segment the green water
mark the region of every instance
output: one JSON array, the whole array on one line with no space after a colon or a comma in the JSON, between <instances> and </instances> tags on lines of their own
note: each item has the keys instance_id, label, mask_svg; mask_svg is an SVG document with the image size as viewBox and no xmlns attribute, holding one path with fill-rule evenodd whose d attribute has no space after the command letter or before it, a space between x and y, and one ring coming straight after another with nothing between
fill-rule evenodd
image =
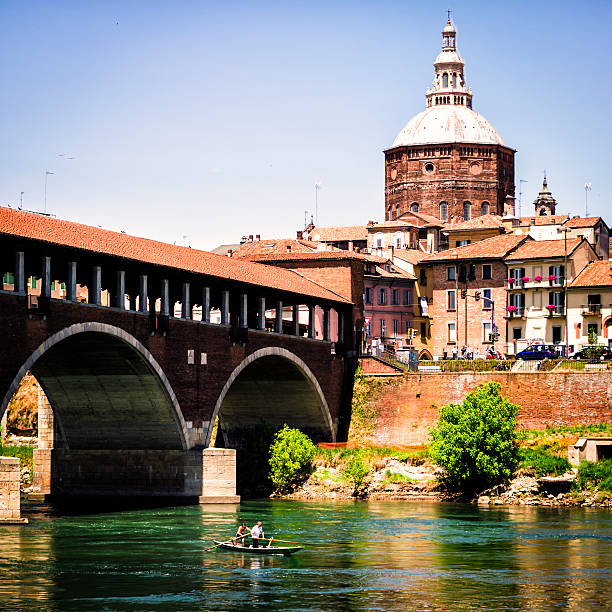
<instances>
[{"instance_id":1,"label":"green water","mask_svg":"<svg viewBox=\"0 0 612 612\"><path fill-rule=\"evenodd\" d=\"M62 516L45 509L33 513L28 526L0 526L0 610L302 610L608 610L612 594L612 512L591 509L481 508L460 505L390 502L297 502L265 500L233 506L195 506ZM307 549L292 557L264 557L220 551L204 552L214 538L231 537L240 518L251 526L259 518L268 534L308 543Z\"/></svg>"}]
</instances>

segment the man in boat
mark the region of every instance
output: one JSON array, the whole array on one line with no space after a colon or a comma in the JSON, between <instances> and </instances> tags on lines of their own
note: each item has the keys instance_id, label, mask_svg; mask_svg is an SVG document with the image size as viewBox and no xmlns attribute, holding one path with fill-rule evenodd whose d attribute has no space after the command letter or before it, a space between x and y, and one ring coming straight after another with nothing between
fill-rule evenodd
<instances>
[{"instance_id":1,"label":"man in boat","mask_svg":"<svg viewBox=\"0 0 612 612\"><path fill-rule=\"evenodd\" d=\"M251 530L247 527L245 522L241 522L243 523L238 527L236 535L233 541L234 546L238 545L241 546L245 546L244 539L248 530L249 533Z\"/></svg>"},{"instance_id":2,"label":"man in boat","mask_svg":"<svg viewBox=\"0 0 612 612\"><path fill-rule=\"evenodd\" d=\"M250 530L252 538L252 547L256 549L259 545L259 539L265 537L261 521L258 521L256 525Z\"/></svg>"}]
</instances>

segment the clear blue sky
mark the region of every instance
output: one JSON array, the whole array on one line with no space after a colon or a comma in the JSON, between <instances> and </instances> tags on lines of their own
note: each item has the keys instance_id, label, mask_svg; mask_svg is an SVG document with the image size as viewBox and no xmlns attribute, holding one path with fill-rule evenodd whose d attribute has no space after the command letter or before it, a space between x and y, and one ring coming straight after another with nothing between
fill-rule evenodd
<instances>
[{"instance_id":1,"label":"clear blue sky","mask_svg":"<svg viewBox=\"0 0 612 612\"><path fill-rule=\"evenodd\" d=\"M314 184L321 181L319 217L321 225L360 224L383 217L385 150L406 122L424 107L449 3L401 1L355 2L270 2L44 1L0 0L0 204L17 204L24 190L24 208L42 211L45 170L56 173L48 177L48 209L57 217L206 249L251 233L269 237L292 236L304 225L304 210L314 211ZM604 216L611 225L608 149L611 139L612 88L608 64L612 2L529 2L454 2L451 6L458 32L458 47L466 63L466 78L474 93L474 108L492 122L508 145L518 150L516 180L524 179L523 211L531 210L545 168L560 211L584 215L584 181L591 181L590 213Z\"/></svg>"}]
</instances>

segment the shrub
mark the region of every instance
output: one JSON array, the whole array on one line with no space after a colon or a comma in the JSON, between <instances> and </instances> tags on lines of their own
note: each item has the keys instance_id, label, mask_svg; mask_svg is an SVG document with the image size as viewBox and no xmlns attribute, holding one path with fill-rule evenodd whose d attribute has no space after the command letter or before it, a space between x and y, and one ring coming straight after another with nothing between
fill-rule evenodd
<instances>
[{"instance_id":1,"label":"shrub","mask_svg":"<svg viewBox=\"0 0 612 612\"><path fill-rule=\"evenodd\" d=\"M358 490L362 486L363 481L370 471L370 465L364 461L361 453L356 453L350 457L345 465L344 474L353 484L355 490Z\"/></svg>"},{"instance_id":2,"label":"shrub","mask_svg":"<svg viewBox=\"0 0 612 612\"><path fill-rule=\"evenodd\" d=\"M270 478L279 491L286 491L309 474L312 468L312 461L316 453L316 448L308 436L296 429L289 428L286 424L275 436L269 452Z\"/></svg>"},{"instance_id":3,"label":"shrub","mask_svg":"<svg viewBox=\"0 0 612 612\"><path fill-rule=\"evenodd\" d=\"M596 487L602 490L612 491L612 459L604 459L597 462L592 462L584 461L579 465L576 481L576 485L581 489L594 488Z\"/></svg>"},{"instance_id":4,"label":"shrub","mask_svg":"<svg viewBox=\"0 0 612 612\"><path fill-rule=\"evenodd\" d=\"M474 492L510 478L518 462L519 449L516 437L516 417L519 407L511 403L499 393L501 387L499 383L490 382L477 386L475 390L467 394L462 404L450 404L441 408L437 426L430 431L432 440L429 451L430 455L435 462L446 470L446 482L449 487L467 492Z\"/></svg>"},{"instance_id":5,"label":"shrub","mask_svg":"<svg viewBox=\"0 0 612 612\"><path fill-rule=\"evenodd\" d=\"M524 448L520 450L520 458L521 462L520 467L533 469L538 477L549 475L554 476L558 476L570 470L571 466L567 458L551 454L544 446L540 446L533 448Z\"/></svg>"}]
</instances>

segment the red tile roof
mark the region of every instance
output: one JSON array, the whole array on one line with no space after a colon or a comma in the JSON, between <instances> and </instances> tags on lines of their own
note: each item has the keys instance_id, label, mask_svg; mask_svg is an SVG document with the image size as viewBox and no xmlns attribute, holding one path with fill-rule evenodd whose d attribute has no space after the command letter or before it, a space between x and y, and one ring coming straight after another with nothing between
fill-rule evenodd
<instances>
[{"instance_id":1,"label":"red tile roof","mask_svg":"<svg viewBox=\"0 0 612 612\"><path fill-rule=\"evenodd\" d=\"M612 261L608 260L593 262L586 266L570 284L570 287L587 287L612 286Z\"/></svg>"},{"instance_id":2,"label":"red tile roof","mask_svg":"<svg viewBox=\"0 0 612 612\"><path fill-rule=\"evenodd\" d=\"M351 303L339 295L316 284L291 271L276 268L272 274L269 267L244 260L234 259L204 251L169 244L32 213L0 207L0 235L15 236L141 262L183 270L194 273L338 302Z\"/></svg>"},{"instance_id":3,"label":"red tile roof","mask_svg":"<svg viewBox=\"0 0 612 612\"><path fill-rule=\"evenodd\" d=\"M394 256L407 262L413 264L417 264L425 258L431 254L415 249L393 249Z\"/></svg>"},{"instance_id":4,"label":"red tile roof","mask_svg":"<svg viewBox=\"0 0 612 612\"><path fill-rule=\"evenodd\" d=\"M588 217L584 218L578 217L573 218L569 219L564 223L564 227L572 227L577 228L592 227L602 220L601 217Z\"/></svg>"},{"instance_id":5,"label":"red tile roof","mask_svg":"<svg viewBox=\"0 0 612 612\"><path fill-rule=\"evenodd\" d=\"M290 261L343 260L355 260L368 261L376 263L386 262L389 259L370 254L359 253L338 249L333 250L317 251L294 253L295 252L286 253L256 254L248 257L249 260L266 262L267 261Z\"/></svg>"},{"instance_id":6,"label":"red tile roof","mask_svg":"<svg viewBox=\"0 0 612 612\"><path fill-rule=\"evenodd\" d=\"M271 254L294 253L310 253L317 250L318 242L309 242L304 240L292 239L268 239L242 243L236 251L231 255L234 257L247 258L249 259L254 256Z\"/></svg>"},{"instance_id":7,"label":"red tile roof","mask_svg":"<svg viewBox=\"0 0 612 612\"><path fill-rule=\"evenodd\" d=\"M508 261L515 261L520 260L564 257L567 253L568 257L578 245L584 240L581 236L576 238L571 238L566 241L562 238L554 240L543 240L539 241L533 240L529 240L520 246L505 258Z\"/></svg>"},{"instance_id":8,"label":"red tile roof","mask_svg":"<svg viewBox=\"0 0 612 612\"><path fill-rule=\"evenodd\" d=\"M502 221L502 217L490 214L476 217L469 220L455 223L449 223L444 226L447 231L462 231L478 229L495 229L503 227Z\"/></svg>"},{"instance_id":9,"label":"red tile roof","mask_svg":"<svg viewBox=\"0 0 612 612\"><path fill-rule=\"evenodd\" d=\"M365 225L360 225L358 226L326 227L315 227L309 232L309 236L314 241L328 242L337 241L367 241L367 231Z\"/></svg>"},{"instance_id":10,"label":"red tile roof","mask_svg":"<svg viewBox=\"0 0 612 612\"><path fill-rule=\"evenodd\" d=\"M524 216L520 217L520 225L549 225L562 224L570 217L566 213L561 215L544 215Z\"/></svg>"},{"instance_id":11,"label":"red tile roof","mask_svg":"<svg viewBox=\"0 0 612 612\"><path fill-rule=\"evenodd\" d=\"M525 235L506 234L502 234L464 246L459 247L428 256L421 261L424 263L435 263L443 261L468 260L477 259L499 259L504 257L513 249L529 238Z\"/></svg>"}]
</instances>

